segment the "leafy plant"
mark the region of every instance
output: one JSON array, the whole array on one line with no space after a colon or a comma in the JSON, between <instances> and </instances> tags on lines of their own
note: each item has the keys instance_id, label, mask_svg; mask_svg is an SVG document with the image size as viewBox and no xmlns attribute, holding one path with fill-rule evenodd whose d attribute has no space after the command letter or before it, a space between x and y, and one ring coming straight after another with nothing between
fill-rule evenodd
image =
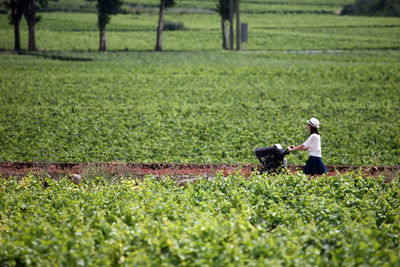
<instances>
[{"instance_id":1,"label":"leafy plant","mask_svg":"<svg viewBox=\"0 0 400 267\"><path fill-rule=\"evenodd\" d=\"M0 161L144 162L217 163L257 163L257 159L251 151L255 148L279 143L283 145L298 144L307 138L305 122L311 115L321 120L322 155L326 164L398 165L400 140L396 130L399 124L399 95L397 91L400 71L396 59L399 51L344 52L337 54L226 53L214 52L171 52L160 55L149 53L125 53L69 52L65 51L18 55L1 54L0 66L1 70L0 119ZM305 164L306 152L288 155L288 163Z\"/></svg>"},{"instance_id":2,"label":"leafy plant","mask_svg":"<svg viewBox=\"0 0 400 267\"><path fill-rule=\"evenodd\" d=\"M356 0L355 3L346 5L341 12L342 15L368 15L393 16L400 17L400 0Z\"/></svg>"},{"instance_id":3,"label":"leafy plant","mask_svg":"<svg viewBox=\"0 0 400 267\"><path fill-rule=\"evenodd\" d=\"M184 23L179 21L176 22L166 21L165 20L163 30L166 31L166 30L169 31L184 30L185 28Z\"/></svg>"},{"instance_id":4,"label":"leafy plant","mask_svg":"<svg viewBox=\"0 0 400 267\"><path fill-rule=\"evenodd\" d=\"M225 266L230 264L245 265L366 265L398 265L400 261L398 236L400 231L399 188L398 178L387 184L380 179L369 177L365 178L354 172L342 176L317 178L310 181L303 175L284 175L269 177L253 174L249 181L237 175L227 177L219 176L213 181L201 179L184 187L176 185L171 178L160 181L150 175L142 181L126 178L117 183L111 183L101 178L88 180L84 179L79 186L66 178L55 181L42 177L4 178L0 179L0 261L3 266L22 265L83 265L87 266L144 265L202 265ZM50 185L46 188L42 187L44 181Z\"/></svg>"}]
</instances>

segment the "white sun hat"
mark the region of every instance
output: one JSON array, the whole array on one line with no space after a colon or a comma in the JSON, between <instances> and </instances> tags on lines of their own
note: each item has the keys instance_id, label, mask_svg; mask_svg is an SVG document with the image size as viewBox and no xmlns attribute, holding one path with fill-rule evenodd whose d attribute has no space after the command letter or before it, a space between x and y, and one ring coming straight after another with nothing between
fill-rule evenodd
<instances>
[{"instance_id":1,"label":"white sun hat","mask_svg":"<svg viewBox=\"0 0 400 267\"><path fill-rule=\"evenodd\" d=\"M307 121L307 123L316 128L319 128L319 120L313 117L312 119L311 117L311 119Z\"/></svg>"}]
</instances>

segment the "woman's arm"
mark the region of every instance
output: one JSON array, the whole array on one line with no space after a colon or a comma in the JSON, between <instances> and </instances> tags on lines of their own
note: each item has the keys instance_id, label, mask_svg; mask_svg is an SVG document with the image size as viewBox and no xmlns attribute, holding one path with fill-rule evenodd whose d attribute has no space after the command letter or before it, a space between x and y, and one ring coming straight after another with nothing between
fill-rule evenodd
<instances>
[{"instance_id":1,"label":"woman's arm","mask_svg":"<svg viewBox=\"0 0 400 267\"><path fill-rule=\"evenodd\" d=\"M295 146L297 147L293 146L286 148L290 151L301 150L308 150L308 148L303 144L299 144L301 145Z\"/></svg>"}]
</instances>

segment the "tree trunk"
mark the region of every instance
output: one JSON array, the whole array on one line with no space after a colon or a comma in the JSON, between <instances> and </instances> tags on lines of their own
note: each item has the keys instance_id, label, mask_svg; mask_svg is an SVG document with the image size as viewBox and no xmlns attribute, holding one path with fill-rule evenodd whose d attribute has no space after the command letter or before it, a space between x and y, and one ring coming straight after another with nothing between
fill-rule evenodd
<instances>
[{"instance_id":1,"label":"tree trunk","mask_svg":"<svg viewBox=\"0 0 400 267\"><path fill-rule=\"evenodd\" d=\"M221 19L222 34L222 38L223 42L222 45L223 49L228 50L228 38L227 27L226 20L222 18Z\"/></svg>"},{"instance_id":2,"label":"tree trunk","mask_svg":"<svg viewBox=\"0 0 400 267\"><path fill-rule=\"evenodd\" d=\"M164 26L164 14L165 4L166 0L162 0L160 5L159 14L159 19L157 31L157 35L156 46L155 50L158 51L162 51L162 33Z\"/></svg>"},{"instance_id":3,"label":"tree trunk","mask_svg":"<svg viewBox=\"0 0 400 267\"><path fill-rule=\"evenodd\" d=\"M229 14L230 30L229 40L230 42L230 49L233 50L234 40L233 41L234 36L233 21L233 0L229 0Z\"/></svg>"},{"instance_id":4,"label":"tree trunk","mask_svg":"<svg viewBox=\"0 0 400 267\"><path fill-rule=\"evenodd\" d=\"M101 30L100 28L100 44L99 51L106 51L107 47L106 37L106 33L105 26L103 29L103 26Z\"/></svg>"},{"instance_id":5,"label":"tree trunk","mask_svg":"<svg viewBox=\"0 0 400 267\"><path fill-rule=\"evenodd\" d=\"M37 7L34 0L29 0L27 7L25 8L24 15L27 22L28 28L28 36L29 34L28 43L28 50L31 51L37 50L36 49L35 35L35 31L36 17Z\"/></svg>"},{"instance_id":6,"label":"tree trunk","mask_svg":"<svg viewBox=\"0 0 400 267\"><path fill-rule=\"evenodd\" d=\"M32 22L28 23L28 32L29 36L28 43L28 50L31 51L35 51L36 49L35 32L35 27L34 29L35 23L35 22L30 21Z\"/></svg>"},{"instance_id":7,"label":"tree trunk","mask_svg":"<svg viewBox=\"0 0 400 267\"><path fill-rule=\"evenodd\" d=\"M238 52L241 48L241 41L240 28L241 30L240 23L240 0L236 0L236 23L237 21L236 28L236 49Z\"/></svg>"},{"instance_id":8,"label":"tree trunk","mask_svg":"<svg viewBox=\"0 0 400 267\"><path fill-rule=\"evenodd\" d=\"M15 20L14 23L14 50L19 51L21 50L20 39L20 20Z\"/></svg>"},{"instance_id":9,"label":"tree trunk","mask_svg":"<svg viewBox=\"0 0 400 267\"><path fill-rule=\"evenodd\" d=\"M14 50L19 51L21 50L20 37L20 22L23 14L22 9L21 3L17 1L13 1L15 2L12 2L12 8L11 13L12 23L14 26Z\"/></svg>"}]
</instances>

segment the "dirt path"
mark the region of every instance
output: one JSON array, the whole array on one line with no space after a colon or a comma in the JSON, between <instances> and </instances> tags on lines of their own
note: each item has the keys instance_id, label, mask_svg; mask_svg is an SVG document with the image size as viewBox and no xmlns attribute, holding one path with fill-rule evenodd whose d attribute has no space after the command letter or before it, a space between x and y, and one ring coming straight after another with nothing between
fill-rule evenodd
<instances>
[{"instance_id":1,"label":"dirt path","mask_svg":"<svg viewBox=\"0 0 400 267\"><path fill-rule=\"evenodd\" d=\"M143 177L149 174L156 176L172 176L181 179L193 178L197 176L210 177L215 177L219 172L225 176L237 172L247 177L251 174L252 170L261 168L261 165L253 164L188 164L166 163L99 163L59 162L0 162L0 175L5 176L20 176L27 175L28 173L48 175L55 177L77 174L81 176L97 175L110 176L130 176ZM334 175L338 172L343 173L356 170L361 170L364 175L378 176L387 173L399 173L399 166L360 166L338 165L328 165L329 175ZM290 165L286 168L293 173L302 171L303 165Z\"/></svg>"}]
</instances>

